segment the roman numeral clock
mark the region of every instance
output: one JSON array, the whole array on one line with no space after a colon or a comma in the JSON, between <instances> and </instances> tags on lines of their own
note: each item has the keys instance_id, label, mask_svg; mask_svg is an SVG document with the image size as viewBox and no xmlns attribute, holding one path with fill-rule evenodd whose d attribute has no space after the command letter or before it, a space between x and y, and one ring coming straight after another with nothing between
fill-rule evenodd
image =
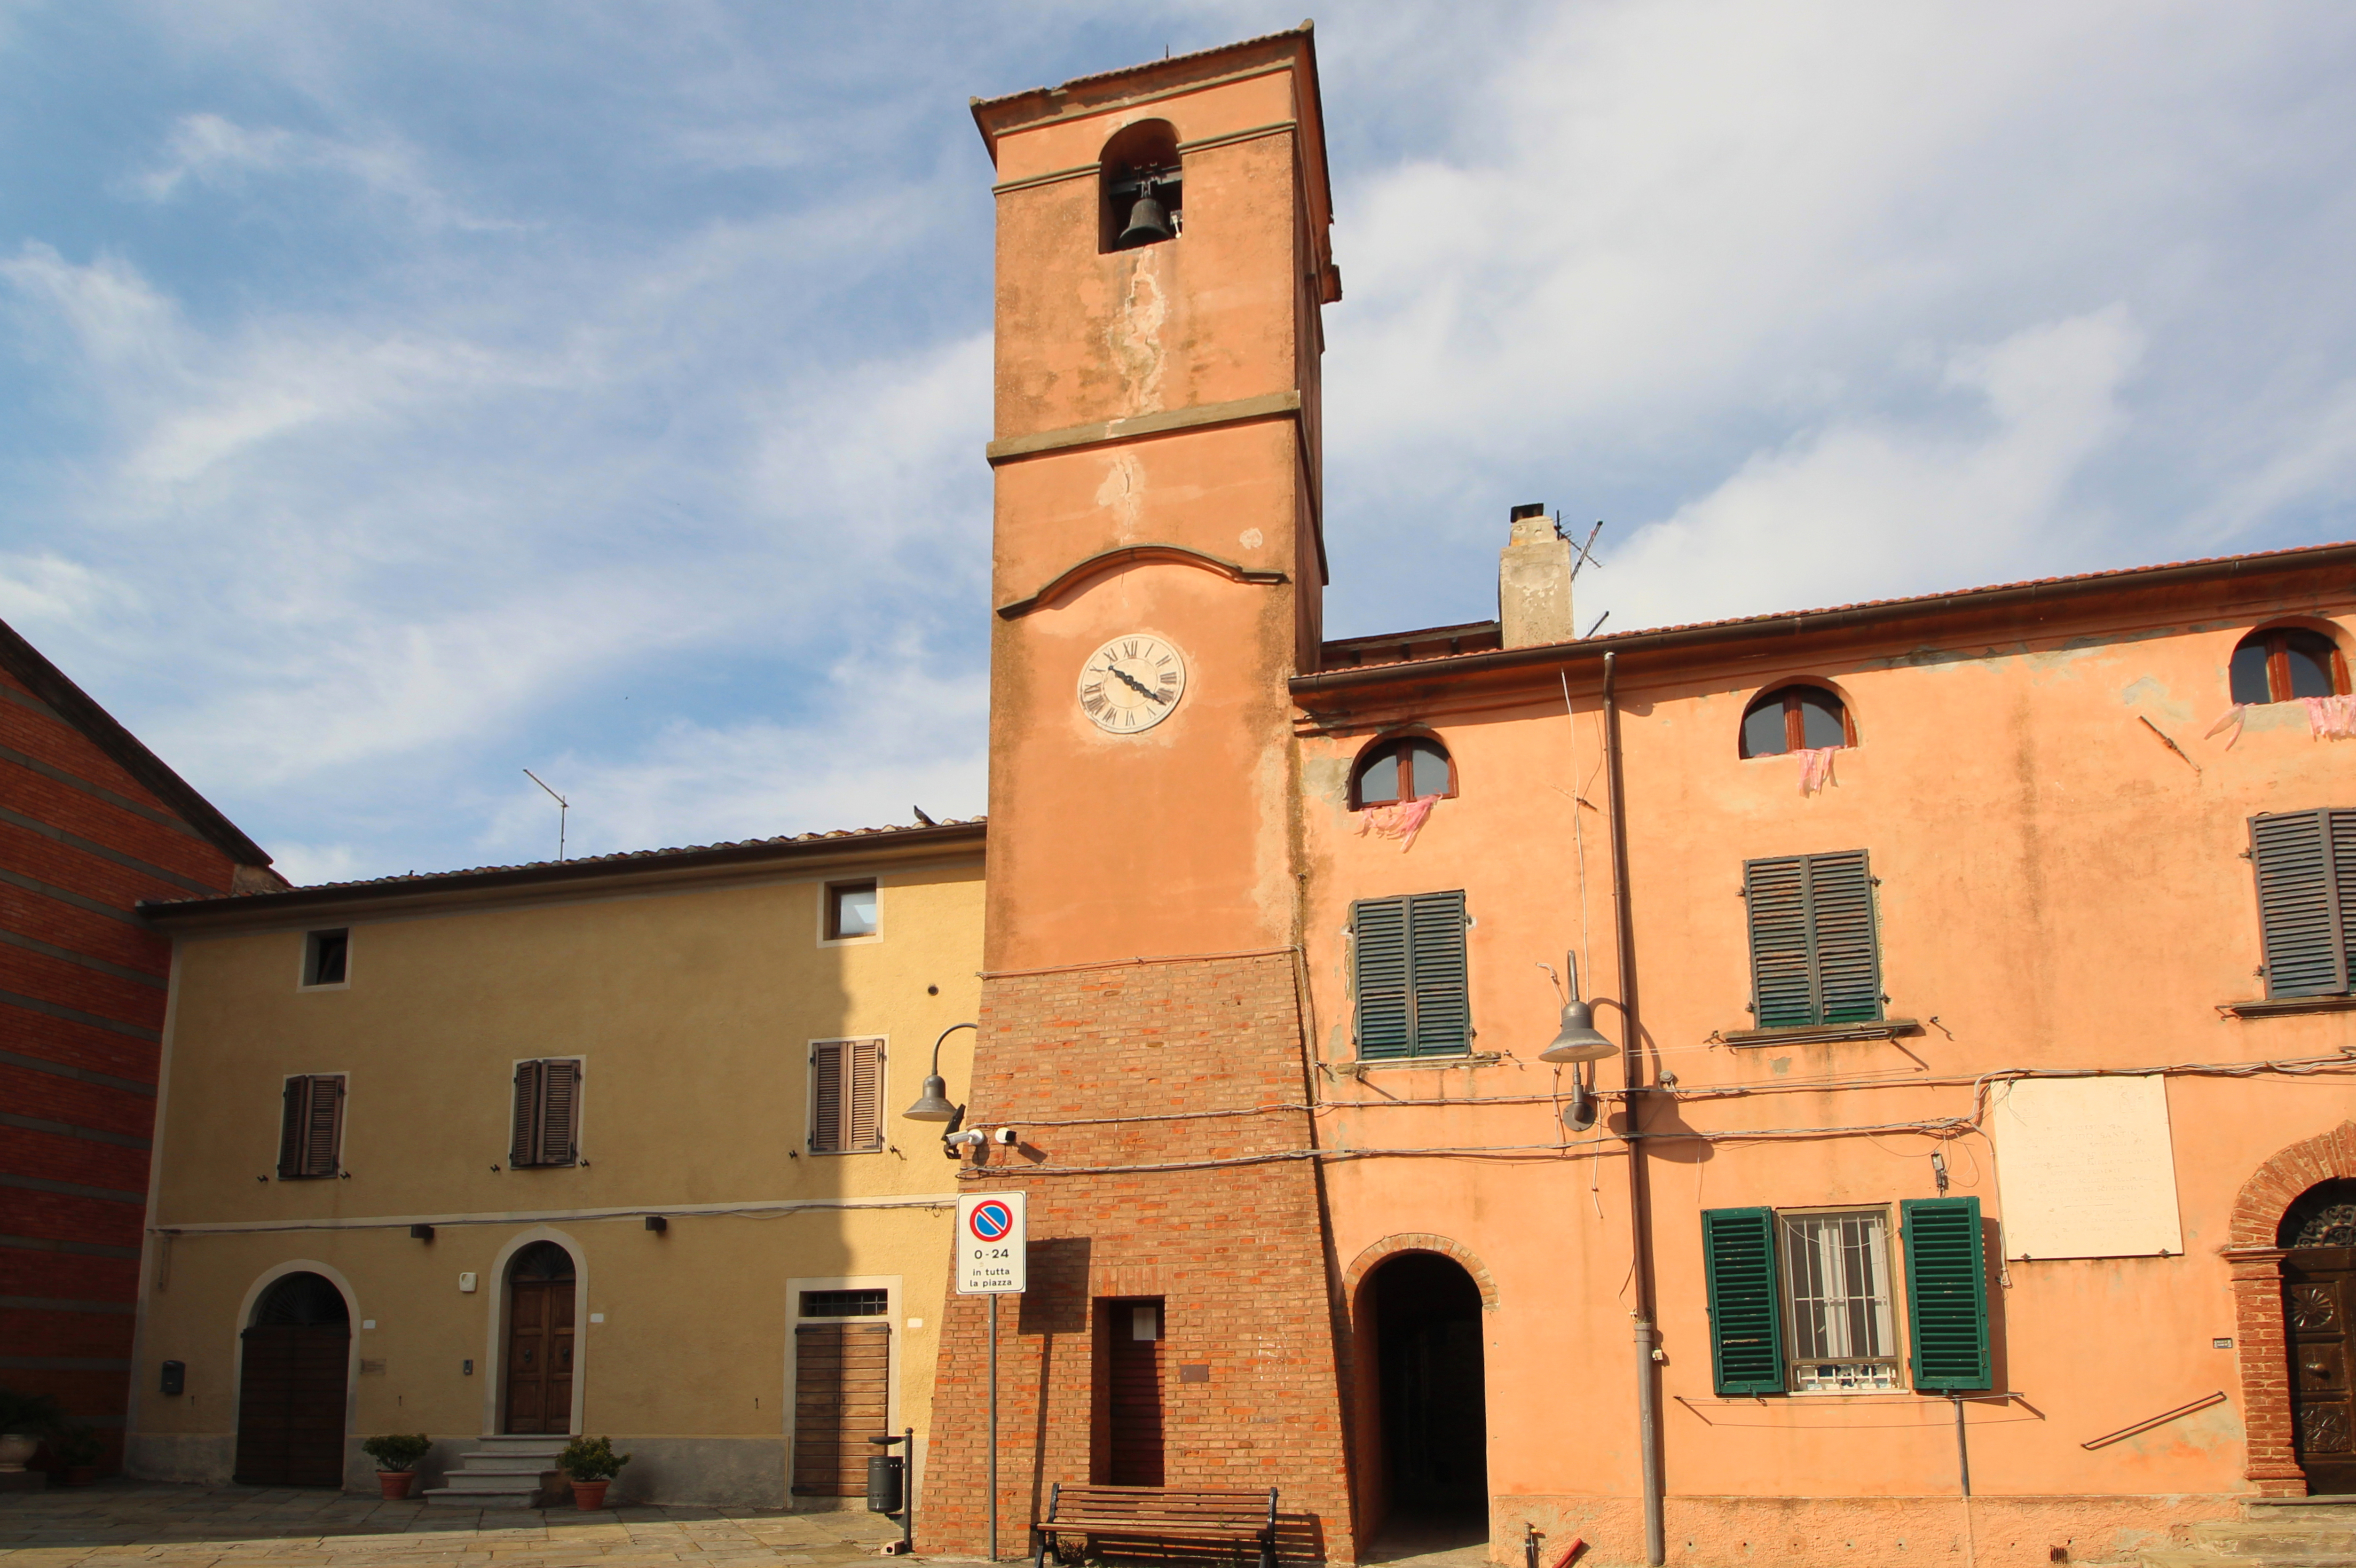
<instances>
[{"instance_id":1,"label":"roman numeral clock","mask_svg":"<svg viewBox=\"0 0 2356 1568\"><path fill-rule=\"evenodd\" d=\"M1099 728L1112 734L1139 733L1153 727L1173 711L1185 691L1186 665L1176 648L1160 636L1139 633L1116 636L1101 645L1086 660L1077 683L1078 702L1086 716Z\"/></svg>"}]
</instances>

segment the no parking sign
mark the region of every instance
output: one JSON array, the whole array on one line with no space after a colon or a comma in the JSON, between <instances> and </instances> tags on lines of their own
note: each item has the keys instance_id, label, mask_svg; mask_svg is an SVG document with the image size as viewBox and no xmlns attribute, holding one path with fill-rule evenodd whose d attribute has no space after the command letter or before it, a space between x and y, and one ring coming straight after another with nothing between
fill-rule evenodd
<instances>
[{"instance_id":1,"label":"no parking sign","mask_svg":"<svg viewBox=\"0 0 2356 1568\"><path fill-rule=\"evenodd\" d=\"M1026 1287L1026 1195L1019 1190L960 1196L958 1202L957 1234L958 1256L958 1294L991 1295L1023 1292Z\"/></svg>"}]
</instances>

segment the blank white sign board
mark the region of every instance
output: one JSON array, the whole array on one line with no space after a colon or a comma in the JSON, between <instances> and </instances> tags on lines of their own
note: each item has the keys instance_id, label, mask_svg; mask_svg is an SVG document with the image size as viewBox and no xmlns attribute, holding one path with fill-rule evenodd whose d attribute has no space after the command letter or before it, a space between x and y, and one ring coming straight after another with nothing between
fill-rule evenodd
<instances>
[{"instance_id":1,"label":"blank white sign board","mask_svg":"<svg viewBox=\"0 0 2356 1568\"><path fill-rule=\"evenodd\" d=\"M2012 1259L2067 1259L2181 1253L2182 1245L2164 1077L2153 1076L2029 1079L1999 1083L1992 1093L1989 1129L1996 1146L2005 1255Z\"/></svg>"}]
</instances>

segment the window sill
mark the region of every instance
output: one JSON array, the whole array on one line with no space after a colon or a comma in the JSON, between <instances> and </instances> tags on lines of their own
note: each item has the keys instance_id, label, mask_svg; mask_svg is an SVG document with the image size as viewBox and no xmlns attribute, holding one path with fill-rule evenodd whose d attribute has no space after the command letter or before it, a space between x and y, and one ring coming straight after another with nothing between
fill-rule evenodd
<instances>
[{"instance_id":1,"label":"window sill","mask_svg":"<svg viewBox=\"0 0 2356 1568\"><path fill-rule=\"evenodd\" d=\"M1852 1023L1792 1026L1719 1032L1717 1042L1738 1048L1756 1048L1775 1045L1886 1040L1922 1033L1921 1023L1912 1019L1887 1019Z\"/></svg>"},{"instance_id":2,"label":"window sill","mask_svg":"<svg viewBox=\"0 0 2356 1568\"><path fill-rule=\"evenodd\" d=\"M2356 995L2336 994L2257 999L2216 1005L2221 1013L2244 1019L2325 1012L2356 1011Z\"/></svg>"},{"instance_id":3,"label":"window sill","mask_svg":"<svg viewBox=\"0 0 2356 1568\"><path fill-rule=\"evenodd\" d=\"M1338 1075L1355 1078L1370 1072L1406 1069L1458 1068L1493 1065L1504 1060L1500 1052L1474 1052L1460 1054L1359 1060L1329 1064L1332 1071Z\"/></svg>"}]
</instances>

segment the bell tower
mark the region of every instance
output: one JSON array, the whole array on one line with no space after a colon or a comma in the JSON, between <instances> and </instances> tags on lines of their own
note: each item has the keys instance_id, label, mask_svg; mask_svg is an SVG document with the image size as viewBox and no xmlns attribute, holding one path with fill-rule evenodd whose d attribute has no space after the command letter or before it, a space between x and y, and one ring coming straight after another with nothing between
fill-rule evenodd
<instances>
[{"instance_id":1,"label":"bell tower","mask_svg":"<svg viewBox=\"0 0 2356 1568\"><path fill-rule=\"evenodd\" d=\"M1312 38L1301 29L973 104L997 171L992 691L986 968L967 1125L1016 1127L1020 1143L968 1149L957 1171L959 1190L1021 1189L1029 1196L1029 1285L1012 1314L952 1296L943 1316L925 1484L934 1540L948 1550L1019 1552L1035 1503L1056 1483L1268 1488L1331 1560L1354 1558L1335 1331L1311 1115L1300 953L1298 791L1288 677L1314 666L1321 637L1320 310L1339 297ZM1001 1371L994 1499L983 1380L993 1359Z\"/></svg>"},{"instance_id":2,"label":"bell tower","mask_svg":"<svg viewBox=\"0 0 2356 1568\"><path fill-rule=\"evenodd\" d=\"M1312 667L1321 635L1320 307L1340 293L1329 247L1330 207L1312 37L1301 30L975 104L974 114L997 166L994 631L992 652L991 968L1277 945L1292 942L1288 676Z\"/></svg>"}]
</instances>

